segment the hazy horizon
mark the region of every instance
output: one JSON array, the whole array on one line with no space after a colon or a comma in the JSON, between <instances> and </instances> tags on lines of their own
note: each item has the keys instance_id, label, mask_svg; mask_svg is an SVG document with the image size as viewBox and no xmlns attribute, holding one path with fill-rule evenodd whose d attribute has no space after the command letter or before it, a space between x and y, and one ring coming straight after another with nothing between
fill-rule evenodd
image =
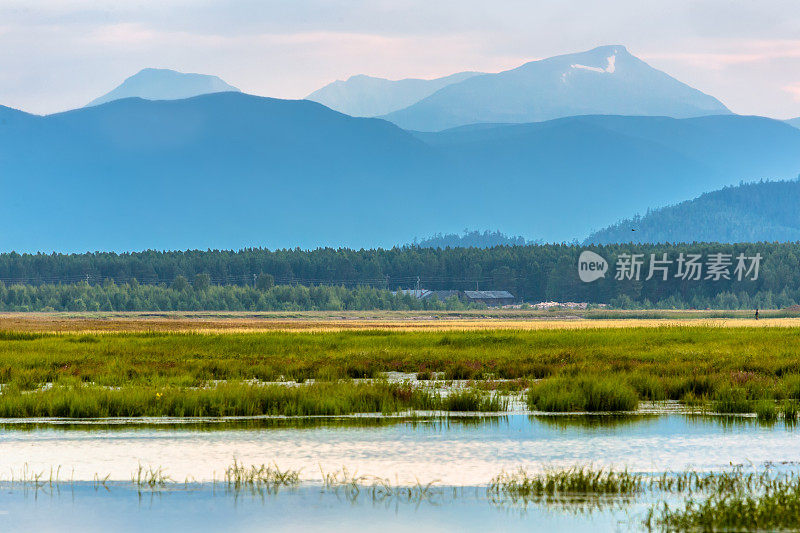
<instances>
[{"instance_id":1,"label":"hazy horizon","mask_svg":"<svg viewBox=\"0 0 800 533\"><path fill-rule=\"evenodd\" d=\"M800 115L800 4L786 0L772 0L751 5L735 5L719 0L701 2L645 3L623 0L593 6L575 2L548 3L508 2L492 7L476 2L405 3L351 2L313 0L291 3L244 1L234 5L214 0L200 4L181 1L127 3L41 0L30 2L7 0L0 8L0 104L41 115L80 107L110 90L143 68L168 68L180 71L215 75L248 93L281 98L302 98L330 82L359 74L396 79L411 77L433 78L467 70L498 72L534 60L615 43L626 46L631 53L693 87L718 98L734 112L784 119Z\"/></svg>"}]
</instances>

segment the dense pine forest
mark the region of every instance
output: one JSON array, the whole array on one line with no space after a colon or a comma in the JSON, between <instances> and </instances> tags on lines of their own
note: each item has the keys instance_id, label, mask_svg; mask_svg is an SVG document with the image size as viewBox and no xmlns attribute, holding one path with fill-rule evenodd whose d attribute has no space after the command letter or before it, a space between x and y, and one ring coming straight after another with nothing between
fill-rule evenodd
<instances>
[{"instance_id":1,"label":"dense pine forest","mask_svg":"<svg viewBox=\"0 0 800 533\"><path fill-rule=\"evenodd\" d=\"M575 244L561 244L475 248L432 248L410 247L370 250L326 249L211 251L62 254L23 255L10 253L0 255L0 310L82 310L162 310L185 309L236 310L306 309L408 309L462 305L456 302L420 302L409 296L394 296L388 291L418 287L426 289L507 290L526 302L551 301L578 301L610 304L617 307L712 308L781 308L800 303L800 243L704 244L670 245L620 244L585 248ZM678 276L680 254L700 256L704 262L721 253L729 264L724 275L708 276L704 270L698 280ZM587 284L578 278L578 256L589 248L608 260L606 276ZM617 280L616 266L634 253L641 259L639 280L630 275ZM737 280L736 256L753 257L760 254L757 280L751 271ZM669 273L657 268L649 280L652 253L658 261L667 253Z\"/></svg>"}]
</instances>

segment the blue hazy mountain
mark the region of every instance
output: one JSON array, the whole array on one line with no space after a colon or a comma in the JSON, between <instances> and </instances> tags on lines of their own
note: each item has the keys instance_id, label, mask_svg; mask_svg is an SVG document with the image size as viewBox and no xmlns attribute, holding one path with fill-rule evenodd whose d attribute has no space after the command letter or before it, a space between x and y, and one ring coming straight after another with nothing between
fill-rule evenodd
<instances>
[{"instance_id":1,"label":"blue hazy mountain","mask_svg":"<svg viewBox=\"0 0 800 533\"><path fill-rule=\"evenodd\" d=\"M588 237L587 243L602 244L624 242L648 243L671 242L719 242L800 241L800 180L775 182L761 182L742 184L703 194L697 198L674 205L650 211L644 215L623 220Z\"/></svg>"},{"instance_id":2,"label":"blue hazy mountain","mask_svg":"<svg viewBox=\"0 0 800 533\"><path fill-rule=\"evenodd\" d=\"M228 92L170 101L128 99L43 117L0 108L0 250L59 251L316 246L391 246L415 236L457 232L464 227L493 227L506 234L553 241L578 239L651 206L669 205L742 180L793 179L800 171L800 131L781 121L732 115L686 119L604 116L573 117L531 124L470 126L436 133L410 133L382 119L354 118L309 101L286 101Z\"/></svg>"},{"instance_id":3,"label":"blue hazy mountain","mask_svg":"<svg viewBox=\"0 0 800 533\"><path fill-rule=\"evenodd\" d=\"M90 102L87 106L93 106L121 99L135 97L151 100L166 100L183 99L204 94L232 91L236 92L240 90L228 84L216 76L190 73L184 73L166 69L146 68L125 80L117 87L108 93Z\"/></svg>"},{"instance_id":4,"label":"blue hazy mountain","mask_svg":"<svg viewBox=\"0 0 800 533\"><path fill-rule=\"evenodd\" d=\"M461 225L494 226L506 232L551 241L579 239L590 232L653 206L669 205L727 185L766 178L793 179L800 170L800 131L780 121L757 117L722 115L684 119L608 116L571 117L533 124L463 127L436 133L416 133L418 137L442 153L449 172L472 177L463 183L465 199L461 209L472 214L470 220ZM455 195L445 201L458 201Z\"/></svg>"},{"instance_id":5,"label":"blue hazy mountain","mask_svg":"<svg viewBox=\"0 0 800 533\"><path fill-rule=\"evenodd\" d=\"M477 230L471 230L465 229L461 234L453 233L444 234L438 233L422 239L414 239L412 246L423 248L467 248L471 247L478 248L489 248L497 246L522 246L528 244L528 240L521 236L509 236L497 230L493 231L485 230L481 232Z\"/></svg>"},{"instance_id":6,"label":"blue hazy mountain","mask_svg":"<svg viewBox=\"0 0 800 533\"><path fill-rule=\"evenodd\" d=\"M795 127L800 128L800 117L797 118L788 120L786 122Z\"/></svg>"},{"instance_id":7,"label":"blue hazy mountain","mask_svg":"<svg viewBox=\"0 0 800 533\"><path fill-rule=\"evenodd\" d=\"M652 67L629 53L622 45L599 47L586 52L558 56L527 63L517 68L499 73L476 76L448 86L404 109L387 114L385 118L406 129L424 131L435 131L476 123L525 123L579 115L602 114L663 116L679 118L731 113L720 101L689 86Z\"/></svg>"},{"instance_id":8,"label":"blue hazy mountain","mask_svg":"<svg viewBox=\"0 0 800 533\"><path fill-rule=\"evenodd\" d=\"M463 72L436 79L413 79L391 80L363 75L352 76L345 81L335 81L310 94L307 99L321 103L332 109L354 116L363 117L373 117L386 114L407 107L432 94L442 88L480 74L476 72Z\"/></svg>"}]
</instances>

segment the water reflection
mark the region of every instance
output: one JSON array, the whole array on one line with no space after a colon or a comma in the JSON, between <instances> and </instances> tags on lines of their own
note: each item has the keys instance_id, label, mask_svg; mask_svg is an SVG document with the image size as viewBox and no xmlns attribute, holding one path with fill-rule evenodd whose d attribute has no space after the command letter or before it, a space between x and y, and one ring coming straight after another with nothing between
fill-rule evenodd
<instances>
[{"instance_id":1,"label":"water reflection","mask_svg":"<svg viewBox=\"0 0 800 533\"><path fill-rule=\"evenodd\" d=\"M301 470L301 481L321 481L320 469L331 471L344 467L406 485L437 480L443 485L472 486L485 484L502 470L524 466L532 471L578 465L625 467L636 472L679 471L688 467L704 470L724 468L733 463L800 462L795 430L780 423L766 427L752 418L686 415L578 416L509 415L494 417L448 417L281 419L148 425L102 424L97 425L24 423L0 425L0 479L6 479L11 471L19 472L26 463L31 470L46 472L58 465L76 480L92 481L96 475L127 481L140 465L162 467L175 480L218 481L235 456L243 464L277 464L282 468Z\"/></svg>"},{"instance_id":2,"label":"water reflection","mask_svg":"<svg viewBox=\"0 0 800 533\"><path fill-rule=\"evenodd\" d=\"M136 490L119 483L112 483L105 489L81 481L56 489L42 489L38 491L8 490L7 486L0 484L4 497L0 503L0 531L60 530L103 531L167 531L182 530L205 531L249 530L292 531L414 531L418 533L446 531L530 531L531 527L549 531L581 531L641 528L643 506L634 504L625 509L620 502L599 503L580 498L521 503L491 500L483 487L441 487L422 498L362 490L357 491L303 486L271 492L244 490L232 491L223 485L199 484L167 490Z\"/></svg>"},{"instance_id":3,"label":"water reflection","mask_svg":"<svg viewBox=\"0 0 800 533\"><path fill-rule=\"evenodd\" d=\"M530 415L530 418L533 422L560 429L579 428L611 428L634 425L649 421L653 421L657 419L659 415L615 414L574 414L552 415Z\"/></svg>"}]
</instances>

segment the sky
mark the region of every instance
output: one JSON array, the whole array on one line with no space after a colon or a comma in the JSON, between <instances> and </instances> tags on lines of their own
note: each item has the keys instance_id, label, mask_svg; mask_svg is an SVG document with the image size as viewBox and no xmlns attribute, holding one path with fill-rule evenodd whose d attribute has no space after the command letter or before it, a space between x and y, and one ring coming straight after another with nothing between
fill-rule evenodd
<instances>
[{"instance_id":1,"label":"sky","mask_svg":"<svg viewBox=\"0 0 800 533\"><path fill-rule=\"evenodd\" d=\"M582 51L606 44L619 44L657 68L721 100L736 113L763 115L781 119L800 116L800 0L607 0L603 2L569 0L221 0L0 0L0 104L41 114L77 108L108 91L142 68L151 67L217 75L248 93L283 98L302 98L329 82L361 73L394 79L409 77L431 78L466 70L496 72L553 55Z\"/></svg>"}]
</instances>

